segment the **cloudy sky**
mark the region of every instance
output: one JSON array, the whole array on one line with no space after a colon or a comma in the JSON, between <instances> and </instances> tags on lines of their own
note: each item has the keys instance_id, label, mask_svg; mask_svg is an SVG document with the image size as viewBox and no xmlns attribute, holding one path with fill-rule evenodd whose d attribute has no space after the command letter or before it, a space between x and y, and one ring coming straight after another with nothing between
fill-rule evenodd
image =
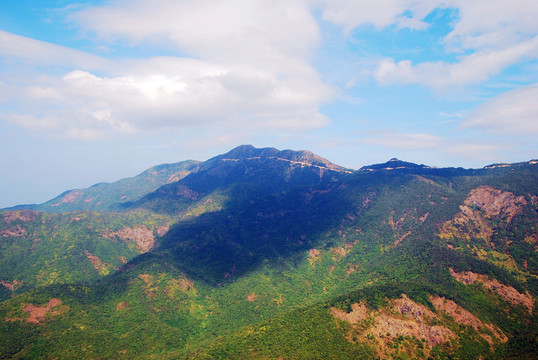
<instances>
[{"instance_id":1,"label":"cloudy sky","mask_svg":"<svg viewBox=\"0 0 538 360\"><path fill-rule=\"evenodd\" d=\"M495 162L517 162L538 158L538 2L534 0L110 0L76 2L60 0L0 0L0 207L43 202L66 190L138 174L150 166L190 159L204 160L244 143L285 149L308 149L341 165L354 168L395 158L436 166L480 167Z\"/></svg>"}]
</instances>

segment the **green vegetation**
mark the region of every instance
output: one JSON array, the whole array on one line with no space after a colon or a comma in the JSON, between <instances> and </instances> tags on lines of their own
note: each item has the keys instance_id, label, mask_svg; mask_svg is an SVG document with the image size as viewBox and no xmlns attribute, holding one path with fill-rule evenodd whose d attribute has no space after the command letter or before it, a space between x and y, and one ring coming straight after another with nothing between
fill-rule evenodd
<instances>
[{"instance_id":1,"label":"green vegetation","mask_svg":"<svg viewBox=\"0 0 538 360\"><path fill-rule=\"evenodd\" d=\"M79 189L67 191L53 199L42 204L34 205L23 205L12 208L13 210L24 209L28 209L40 211L60 213L80 210L103 211L116 211L125 209L148 193L157 189L166 184L175 182L183 178L195 170L199 163L198 161L189 160L173 164L165 164L156 166L149 169L134 177L122 179L112 183L99 183L85 189Z\"/></svg>"},{"instance_id":2,"label":"green vegetation","mask_svg":"<svg viewBox=\"0 0 538 360\"><path fill-rule=\"evenodd\" d=\"M434 169L402 162L403 169L387 170L384 164L350 174L307 152L298 153L243 147L199 165L198 171L137 201L138 209L113 213L77 212L58 214L18 211L0 212L0 278L4 285L0 286L0 358L36 358L281 359L375 359L381 357L401 359L421 358L428 359L513 358L536 353L538 330L534 308L538 294L537 278L538 168L523 163L511 168L482 170ZM319 165L332 169L327 178L320 176Z\"/></svg>"}]
</instances>

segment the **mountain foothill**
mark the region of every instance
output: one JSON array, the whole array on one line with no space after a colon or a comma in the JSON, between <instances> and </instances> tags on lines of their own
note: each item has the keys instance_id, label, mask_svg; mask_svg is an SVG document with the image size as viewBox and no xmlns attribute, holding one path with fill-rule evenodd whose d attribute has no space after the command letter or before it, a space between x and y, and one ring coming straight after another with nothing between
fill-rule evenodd
<instances>
[{"instance_id":1,"label":"mountain foothill","mask_svg":"<svg viewBox=\"0 0 538 360\"><path fill-rule=\"evenodd\" d=\"M70 190L42 204L28 204L0 210L0 359L463 359L535 359L538 353L538 321L536 308L538 293L538 160L509 164L492 164L479 169L439 168L394 159L355 170L339 166L308 151L281 150L243 145L203 162L191 160L155 166L136 176L83 189Z\"/></svg>"}]
</instances>

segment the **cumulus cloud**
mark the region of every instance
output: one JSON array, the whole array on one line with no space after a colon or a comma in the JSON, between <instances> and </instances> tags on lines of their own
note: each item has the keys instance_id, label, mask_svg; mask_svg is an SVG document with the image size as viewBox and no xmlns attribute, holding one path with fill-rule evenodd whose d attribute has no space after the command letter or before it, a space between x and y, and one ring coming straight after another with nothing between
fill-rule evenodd
<instances>
[{"instance_id":1,"label":"cumulus cloud","mask_svg":"<svg viewBox=\"0 0 538 360\"><path fill-rule=\"evenodd\" d=\"M531 0L517 0L508 2L504 0L444 0L440 1L420 0L383 0L379 1L365 0L338 0L324 2L323 18L342 27L346 33L362 25L372 25L379 29L390 27L424 30L430 25L424 19L435 9L453 9L457 11L457 16L454 20L453 29L441 41L447 52L457 53L461 54L455 62L425 62L414 64L408 60L396 61L392 58L387 58L379 62L374 72L375 79L382 85L397 83L408 84L421 84L433 88L440 88L450 86L464 86L481 83L498 74L511 65L520 62L538 58L538 23L536 19L538 12L538 2Z\"/></svg>"},{"instance_id":2,"label":"cumulus cloud","mask_svg":"<svg viewBox=\"0 0 538 360\"><path fill-rule=\"evenodd\" d=\"M5 58L18 58L29 64L64 66L54 75L46 75L35 67L30 75L20 71L6 86L10 88L12 104L18 104L20 109L4 113L4 118L31 128L41 128L41 123L50 124L52 118L65 135L85 138L99 137L106 133L106 129L119 132L130 132L167 127L185 127L211 124L254 129L277 130L281 129L300 130L327 125L330 120L318 112L319 105L331 98L334 90L322 81L320 75L309 63L310 53L319 43L319 30L306 2L240 0L199 2L161 0L158 5L142 1L117 0L102 6L78 8L68 18L88 34L94 34L98 44L128 41L131 45L150 44L176 50L178 56L109 60L82 52L4 32L0 32L0 54ZM31 100L31 108L23 106Z\"/></svg>"},{"instance_id":3,"label":"cumulus cloud","mask_svg":"<svg viewBox=\"0 0 538 360\"><path fill-rule=\"evenodd\" d=\"M413 0L327 0L323 2L323 18L336 24L342 27L346 33L350 33L355 27L368 24L380 29L395 25L399 28L408 28L418 30L425 30L429 25L423 21L426 16L437 7L441 5L444 1L434 0L421 1Z\"/></svg>"},{"instance_id":4,"label":"cumulus cloud","mask_svg":"<svg viewBox=\"0 0 538 360\"><path fill-rule=\"evenodd\" d=\"M453 29L443 40L447 51L462 52L456 63L428 62L414 64L408 60L399 61L389 58L380 61L374 71L374 78L381 84L422 84L434 88L475 84L485 81L514 63L538 58L538 26L534 16L538 11L538 3L531 0L519 0L508 3L503 0L479 0L471 2L462 0L231 0L225 1L161 0L157 3L140 0L113 0L100 5L66 9L68 20L84 34L95 40L95 48L107 45L114 53L114 44L142 45L160 49L176 56L133 59L103 57L5 32L0 30L0 56L6 66L1 70L0 101L11 106L0 117L34 129L61 129L65 135L87 138L105 136L109 131L133 132L170 127L194 127L208 124L255 130L302 130L326 125L330 121L318 111L320 106L332 98L334 91L311 64L311 55L322 39L314 14L318 9L323 19L339 26L347 33L362 25L371 25L378 29L389 27L423 30L430 26L424 19L437 8L455 8L459 15ZM401 143L427 143L434 140L409 138ZM53 73L43 67L54 67Z\"/></svg>"},{"instance_id":5,"label":"cumulus cloud","mask_svg":"<svg viewBox=\"0 0 538 360\"><path fill-rule=\"evenodd\" d=\"M10 103L24 110L24 114L4 112L3 118L32 129L54 129L53 123L66 136L91 139L107 135L107 130L118 132L131 132L168 127L188 127L204 125L227 125L231 128L237 127L272 130L284 129L299 130L326 125L329 120L317 111L319 104L329 97L331 90L315 77L290 77L282 80L273 73L260 69L235 66L227 66L186 58L160 58L125 61L121 74L106 76L84 70L72 70L60 77L47 76L26 86L19 83L11 86Z\"/></svg>"},{"instance_id":6,"label":"cumulus cloud","mask_svg":"<svg viewBox=\"0 0 538 360\"><path fill-rule=\"evenodd\" d=\"M140 44L146 42L166 44L180 52L202 59L220 63L230 63L257 64L266 69L286 73L311 71L304 61L320 40L319 29L306 1L268 0L255 1L247 0L210 0L201 2L190 0L160 0L158 4L140 0L116 0L105 6L89 7L71 15L70 19L87 31L95 34L101 40L112 42L116 40L127 40L134 44Z\"/></svg>"},{"instance_id":7,"label":"cumulus cloud","mask_svg":"<svg viewBox=\"0 0 538 360\"><path fill-rule=\"evenodd\" d=\"M473 112L462 124L462 128L477 128L496 133L508 135L538 135L538 84L531 85L506 92L491 99Z\"/></svg>"},{"instance_id":8,"label":"cumulus cloud","mask_svg":"<svg viewBox=\"0 0 538 360\"><path fill-rule=\"evenodd\" d=\"M90 54L80 51L49 43L14 34L0 30L0 58L21 60L27 63L42 66L62 66L64 65L89 69L100 69L113 67L113 63L101 57Z\"/></svg>"},{"instance_id":9,"label":"cumulus cloud","mask_svg":"<svg viewBox=\"0 0 538 360\"><path fill-rule=\"evenodd\" d=\"M459 62L449 63L441 61L437 62L425 62L414 65L408 60L396 62L391 58L385 59L379 63L374 75L379 83L385 85L393 83L410 84L423 84L430 87L437 88L449 86L465 86L486 81L492 76L500 73L507 67L517 62L538 58L538 35L530 40L510 46L500 50L482 50L467 56L462 56Z\"/></svg>"}]
</instances>

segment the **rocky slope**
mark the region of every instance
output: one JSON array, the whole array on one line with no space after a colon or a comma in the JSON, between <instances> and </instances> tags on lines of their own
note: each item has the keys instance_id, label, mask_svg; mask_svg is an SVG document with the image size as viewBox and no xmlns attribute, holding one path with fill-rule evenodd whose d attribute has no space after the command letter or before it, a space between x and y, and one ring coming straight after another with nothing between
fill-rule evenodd
<instances>
[{"instance_id":1,"label":"rocky slope","mask_svg":"<svg viewBox=\"0 0 538 360\"><path fill-rule=\"evenodd\" d=\"M58 215L33 212L1 212L3 269L10 269L0 284L8 295L0 307L0 358L55 358L266 359L435 358L531 358L536 353L538 277L537 245L538 231L538 167L533 162L474 170L433 168L407 163L373 166L351 173L305 152L288 152L244 146L200 164L198 171L153 193L151 206L118 214L81 212ZM14 253L32 260L26 268L52 268L76 258L76 265L95 273L96 283L66 279L24 287L28 283L16 261L8 261ZM129 256L120 254L117 245L133 251ZM148 212L151 207L167 215ZM126 264L115 263L122 255ZM41 238L32 250L32 240ZM138 205L147 206L148 197Z\"/></svg>"}]
</instances>

